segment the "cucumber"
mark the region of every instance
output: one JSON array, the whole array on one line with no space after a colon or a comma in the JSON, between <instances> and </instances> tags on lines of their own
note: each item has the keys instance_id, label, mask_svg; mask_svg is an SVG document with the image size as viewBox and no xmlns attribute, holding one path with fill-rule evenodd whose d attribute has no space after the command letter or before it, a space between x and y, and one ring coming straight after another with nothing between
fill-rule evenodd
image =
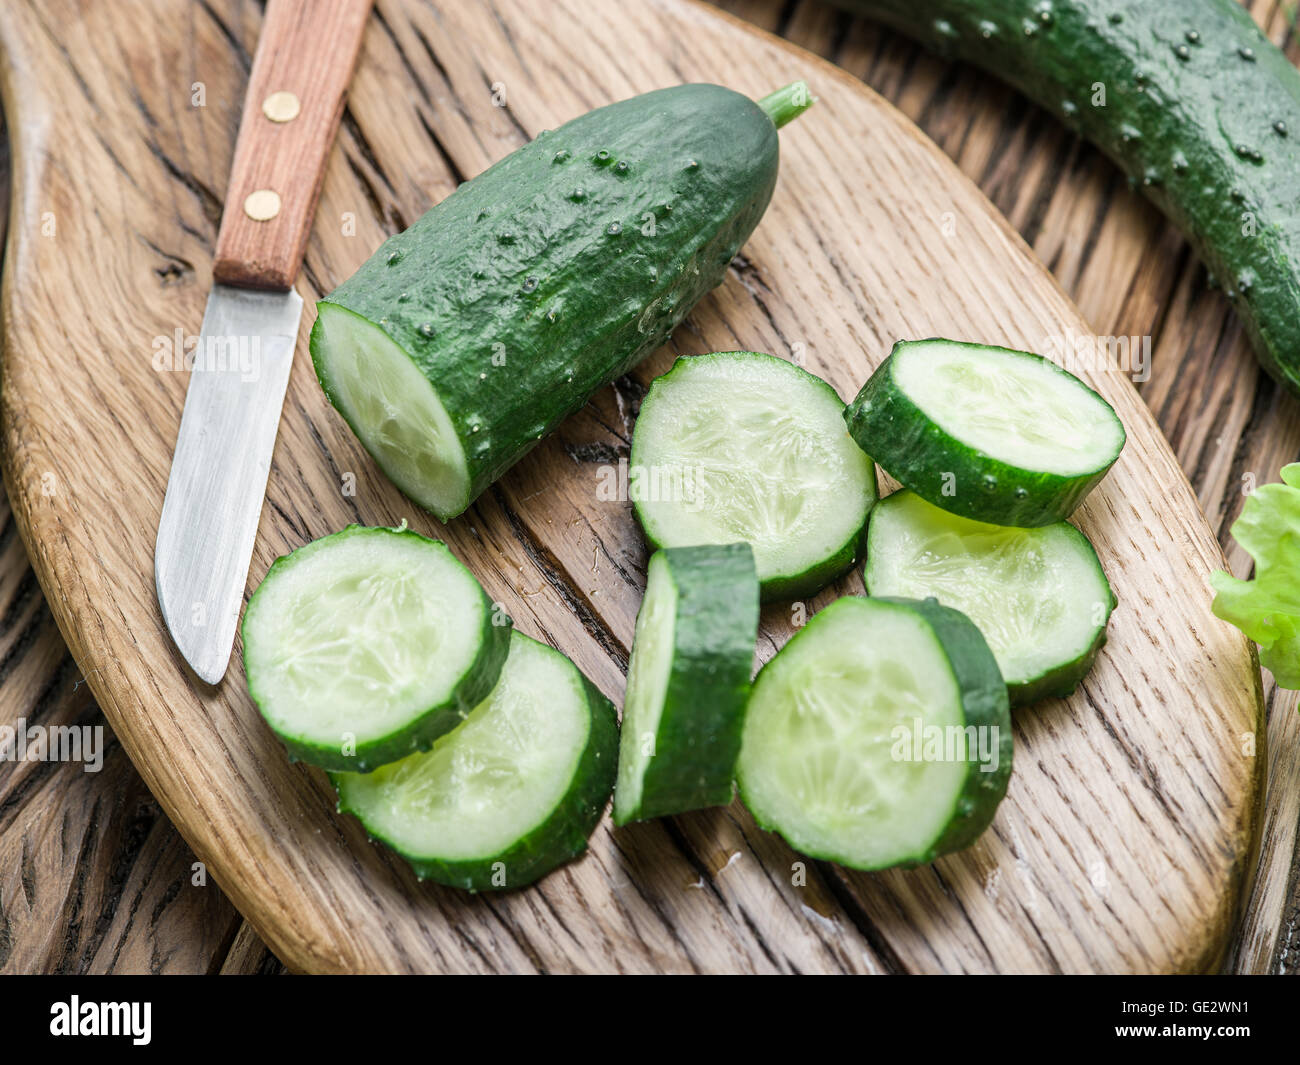
<instances>
[{"instance_id":1,"label":"cucumber","mask_svg":"<svg viewBox=\"0 0 1300 1065\"><path fill-rule=\"evenodd\" d=\"M993 656L977 628L963 615L932 600L843 597L816 614L759 673L749 701L737 771L742 799L761 827L778 832L799 853L863 870L922 864L974 842L991 821L1006 791L1012 761L1012 736L1007 693Z\"/></svg>"},{"instance_id":2,"label":"cucumber","mask_svg":"<svg viewBox=\"0 0 1300 1065\"><path fill-rule=\"evenodd\" d=\"M654 554L649 561L646 591L637 620L625 700L614 808L615 825L729 803L751 676L759 613L759 588L751 549L745 543L665 549Z\"/></svg>"},{"instance_id":3,"label":"cucumber","mask_svg":"<svg viewBox=\"0 0 1300 1065\"><path fill-rule=\"evenodd\" d=\"M1029 527L1050 524L1068 517L1117 459L1127 437L1115 410L1081 381L1041 356L985 345L930 339L898 342L843 414L853 437L890 475L931 503L951 512L987 523Z\"/></svg>"},{"instance_id":4,"label":"cucumber","mask_svg":"<svg viewBox=\"0 0 1300 1065\"><path fill-rule=\"evenodd\" d=\"M599 388L624 373L666 340L698 300L721 282L731 261L758 223L774 190L778 166L778 128L812 104L806 85L797 83L757 103L717 85L695 84L659 90L593 111L535 139L460 187L405 231L387 240L357 272L320 302L310 344L315 370L325 392L378 464L401 490L444 522L463 512L480 493Z\"/></svg>"},{"instance_id":5,"label":"cucumber","mask_svg":"<svg viewBox=\"0 0 1300 1065\"><path fill-rule=\"evenodd\" d=\"M613 706L563 654L515 631L510 640L509 655L496 687L459 728L439 739L429 751L410 755L371 773L332 773L341 811L357 816L370 834L406 858L419 877L470 891L513 889L530 883L583 852L605 808L614 780L619 739Z\"/></svg>"},{"instance_id":6,"label":"cucumber","mask_svg":"<svg viewBox=\"0 0 1300 1065\"><path fill-rule=\"evenodd\" d=\"M509 650L511 622L490 600L472 575L443 544L409 530L352 526L301 547L276 561L250 599L242 625L247 686L255 704L292 758L330 769L365 772L431 745L435 739L459 725L497 682Z\"/></svg>"},{"instance_id":7,"label":"cucumber","mask_svg":"<svg viewBox=\"0 0 1300 1065\"><path fill-rule=\"evenodd\" d=\"M883 21L943 55L970 62L1009 83L1101 149L1188 238L1236 308L1263 368L1291 391L1300 393L1300 213L1296 206L1296 174L1300 172L1300 72L1261 32L1237 0L1181 0L1176 4L1137 0L836 0L851 11Z\"/></svg>"},{"instance_id":8,"label":"cucumber","mask_svg":"<svg viewBox=\"0 0 1300 1065\"><path fill-rule=\"evenodd\" d=\"M1013 706L1072 693L1091 667L1106 638L1106 625L1116 601L1093 547L1078 529L1066 522L1028 529L990 525L947 513L903 489L880 501L873 511L868 531L864 582L870 596L933 598L965 614L980 629L997 661Z\"/></svg>"},{"instance_id":9,"label":"cucumber","mask_svg":"<svg viewBox=\"0 0 1300 1065\"><path fill-rule=\"evenodd\" d=\"M867 517L877 493L873 461L844 433L843 402L827 382L780 358L757 352L724 352L678 358L669 372L653 381L636 421L629 463L635 512L649 542L655 548L744 541L751 545L764 601L797 598L813 594L851 568L858 553Z\"/></svg>"}]
</instances>

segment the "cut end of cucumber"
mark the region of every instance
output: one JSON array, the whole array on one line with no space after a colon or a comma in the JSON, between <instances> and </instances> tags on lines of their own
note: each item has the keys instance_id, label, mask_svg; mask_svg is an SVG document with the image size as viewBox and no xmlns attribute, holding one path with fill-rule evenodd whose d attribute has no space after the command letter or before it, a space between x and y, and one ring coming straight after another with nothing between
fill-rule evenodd
<instances>
[{"instance_id":1,"label":"cut end of cucumber","mask_svg":"<svg viewBox=\"0 0 1300 1065\"><path fill-rule=\"evenodd\" d=\"M970 769L967 761L898 757L899 735L966 725L960 686L941 640L920 615L904 606L858 598L839 599L812 619L760 673L749 702L738 769L744 801L763 826L776 829L799 851L856 868L874 869L925 858L956 815Z\"/></svg>"},{"instance_id":2,"label":"cut end of cucumber","mask_svg":"<svg viewBox=\"0 0 1300 1065\"><path fill-rule=\"evenodd\" d=\"M300 548L277 563L254 594L244 619L245 663L250 691L274 732L299 749L344 752L398 737L432 710L454 704L467 679L480 667L487 600L476 580L442 544L411 533L355 527Z\"/></svg>"},{"instance_id":3,"label":"cut end of cucumber","mask_svg":"<svg viewBox=\"0 0 1300 1065\"><path fill-rule=\"evenodd\" d=\"M650 559L645 596L637 618L621 732L619 762L614 803L614 822L620 825L634 819L640 807L646 769L655 752L654 745L672 668L677 592L664 555L656 554Z\"/></svg>"},{"instance_id":4,"label":"cut end of cucumber","mask_svg":"<svg viewBox=\"0 0 1300 1065\"><path fill-rule=\"evenodd\" d=\"M898 343L891 356L893 382L922 413L957 441L1012 467L1071 477L1106 469L1123 447L1125 436L1122 424L1108 404L1079 380L1043 357L1022 352L943 340Z\"/></svg>"},{"instance_id":5,"label":"cut end of cucumber","mask_svg":"<svg viewBox=\"0 0 1300 1065\"><path fill-rule=\"evenodd\" d=\"M1034 528L995 526L948 513L904 489L881 501L871 517L865 578L870 595L923 599L930 596L966 615L983 634L1014 697L1022 689L1038 691L1050 677L1057 680L1046 687L1053 692L1068 691L1089 668L1115 600L1093 548L1077 529L1065 522Z\"/></svg>"},{"instance_id":6,"label":"cut end of cucumber","mask_svg":"<svg viewBox=\"0 0 1300 1065\"><path fill-rule=\"evenodd\" d=\"M845 431L842 402L828 383L777 357L760 353L730 351L679 359L670 372L655 381L638 417L631 463L644 488L635 495L638 516L651 542L663 547L746 542L752 547L757 573L767 595L775 586L798 595L817 590L849 567L876 492L873 463ZM663 485L673 486L673 492L656 492Z\"/></svg>"},{"instance_id":7,"label":"cut end of cucumber","mask_svg":"<svg viewBox=\"0 0 1300 1065\"><path fill-rule=\"evenodd\" d=\"M458 729L440 738L429 751L412 755L367 774L342 773L335 776L342 807L358 815L370 832L416 863L454 864L485 862L504 855L546 822L568 793L586 748L591 719L581 676L564 655L514 632L507 663L495 688Z\"/></svg>"},{"instance_id":8,"label":"cut end of cucumber","mask_svg":"<svg viewBox=\"0 0 1300 1065\"><path fill-rule=\"evenodd\" d=\"M407 353L377 325L336 304L320 302L318 322L313 330L312 355L323 387L375 461L406 495L445 522L462 512L469 503L470 479L462 442L437 392Z\"/></svg>"}]
</instances>

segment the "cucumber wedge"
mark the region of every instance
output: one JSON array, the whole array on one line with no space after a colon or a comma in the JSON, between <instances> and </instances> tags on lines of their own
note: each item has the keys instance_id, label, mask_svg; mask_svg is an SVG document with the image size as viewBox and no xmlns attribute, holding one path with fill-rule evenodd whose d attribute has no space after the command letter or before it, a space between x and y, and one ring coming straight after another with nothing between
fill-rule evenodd
<instances>
[{"instance_id":1,"label":"cucumber wedge","mask_svg":"<svg viewBox=\"0 0 1300 1065\"><path fill-rule=\"evenodd\" d=\"M960 613L933 601L844 597L822 610L759 672L748 705L737 775L742 799L761 827L777 832L800 853L863 870L922 864L972 843L990 823L1005 793L1011 768L1012 738L1007 692L994 659L978 629Z\"/></svg>"},{"instance_id":2,"label":"cucumber wedge","mask_svg":"<svg viewBox=\"0 0 1300 1065\"><path fill-rule=\"evenodd\" d=\"M411 531L353 526L300 548L276 561L250 600L243 622L244 657L249 693L291 757L329 769L365 772L431 745L436 738L456 727L496 684L509 650L511 620L498 612L473 576L443 544Z\"/></svg>"},{"instance_id":3,"label":"cucumber wedge","mask_svg":"<svg viewBox=\"0 0 1300 1065\"><path fill-rule=\"evenodd\" d=\"M515 631L506 665L494 690L455 731L440 738L429 751L410 755L373 773L333 773L341 812L354 814L371 834L407 859L419 877L470 891L514 889L532 882L584 851L605 807L614 781L619 735L613 706L564 655Z\"/></svg>"},{"instance_id":4,"label":"cucumber wedge","mask_svg":"<svg viewBox=\"0 0 1300 1065\"><path fill-rule=\"evenodd\" d=\"M1029 529L990 525L947 513L905 489L882 500L873 511L869 528L864 579L869 595L934 599L965 614L978 627L995 655L1013 706L1071 693L1089 670L1106 639L1106 624L1116 602L1093 547L1078 529L1065 522Z\"/></svg>"},{"instance_id":5,"label":"cucumber wedge","mask_svg":"<svg viewBox=\"0 0 1300 1065\"><path fill-rule=\"evenodd\" d=\"M813 594L850 569L858 553L868 513L876 498L875 466L844 430L842 401L828 383L784 360L756 352L727 352L679 358L670 371L653 382L636 422L631 452L631 491L638 519L653 548L746 542L752 547L763 600L793 599Z\"/></svg>"},{"instance_id":6,"label":"cucumber wedge","mask_svg":"<svg viewBox=\"0 0 1300 1065\"><path fill-rule=\"evenodd\" d=\"M759 613L759 590L751 549L745 544L664 549L650 558L646 592L637 620L625 701L613 819L616 825L731 802L733 791L733 776L750 684Z\"/></svg>"},{"instance_id":7,"label":"cucumber wedge","mask_svg":"<svg viewBox=\"0 0 1300 1065\"><path fill-rule=\"evenodd\" d=\"M893 477L934 505L977 521L1026 527L1045 525L1067 518L1117 459L1125 442L1125 431L1112 407L1080 380L1041 356L997 347L938 339L898 342L843 414L854 439Z\"/></svg>"}]
</instances>

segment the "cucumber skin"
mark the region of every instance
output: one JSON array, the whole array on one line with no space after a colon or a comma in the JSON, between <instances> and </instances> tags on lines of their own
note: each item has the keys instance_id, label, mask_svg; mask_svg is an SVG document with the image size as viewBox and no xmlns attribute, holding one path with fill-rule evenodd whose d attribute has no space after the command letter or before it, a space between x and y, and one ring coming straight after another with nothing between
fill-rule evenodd
<instances>
[{"instance_id":1,"label":"cucumber skin","mask_svg":"<svg viewBox=\"0 0 1300 1065\"><path fill-rule=\"evenodd\" d=\"M963 613L942 605L935 599L915 600L884 597L876 600L906 606L920 614L936 633L950 658L958 684L968 727L998 727L999 745L998 769L989 773L982 772L977 765L969 763L966 783L946 829L927 851L901 864L909 866L927 864L942 855L962 849L974 843L991 823L1006 792L1012 768L1013 738L1007 689L992 653L979 630Z\"/></svg>"},{"instance_id":2,"label":"cucumber skin","mask_svg":"<svg viewBox=\"0 0 1300 1065\"><path fill-rule=\"evenodd\" d=\"M325 298L380 326L434 384L464 448L471 481L464 507L439 519L453 518L599 388L625 373L666 340L696 303L723 280L730 262L760 221L775 187L779 142L774 124L752 100L717 85L693 84L655 91L589 112L523 146L463 185L401 233L389 238L353 275ZM316 374L330 402L339 407L320 357L321 330L319 316L310 343ZM610 152L608 163L596 164L598 151ZM580 203L571 197L578 186L586 191ZM493 365L495 353L505 354L505 366ZM641 234L652 217L655 236ZM607 232L612 222L623 227L615 236Z\"/></svg>"},{"instance_id":3,"label":"cucumber skin","mask_svg":"<svg viewBox=\"0 0 1300 1065\"><path fill-rule=\"evenodd\" d=\"M1022 682L1006 682L1010 705L1015 708L1050 698L1063 698L1072 694L1091 669L1098 655L1107 641L1107 626L1110 615L1118 604L1117 598L1096 556L1095 550L1081 531L1069 523L1064 523L1071 533L1088 547L1108 594L1108 604L1105 621L1101 624L1092 645L1080 656L1063 665ZM878 503L872 514L873 524L869 525L863 572L863 579L868 595L872 595L870 578L872 551L871 542L877 516L885 512L882 508L899 493L894 493Z\"/></svg>"},{"instance_id":4,"label":"cucumber skin","mask_svg":"<svg viewBox=\"0 0 1300 1065\"><path fill-rule=\"evenodd\" d=\"M1051 0L1049 22L1042 20L1042 0L834 0L851 12L882 21L945 56L969 62L1006 81L1105 152L1187 237L1235 307L1264 369L1292 392L1300 392L1300 211L1296 211L1295 176L1300 170L1300 74L1236 0L1181 0L1176 6L1139 0ZM1091 106L1094 83L1106 85L1106 107ZM1243 234L1246 211L1254 216L1255 236ZM1237 146L1262 153L1262 162L1237 154ZM990 37L982 36L982 23L995 27ZM1238 49L1250 49L1254 61L1244 59ZM1197 31L1199 41L1188 42L1185 33ZM1187 48L1186 61L1175 50Z\"/></svg>"},{"instance_id":5,"label":"cucumber skin","mask_svg":"<svg viewBox=\"0 0 1300 1065\"><path fill-rule=\"evenodd\" d=\"M497 855L469 861L440 861L407 853L380 836L367 835L402 856L411 866L417 877L473 893L506 891L524 887L586 851L590 837L602 817L612 791L617 766L619 734L615 707L584 675L582 683L590 713L591 726L584 752L568 791L540 826ZM363 819L361 813L347 805L337 775L329 774L339 796L337 811ZM505 865L506 883L500 886L493 883L497 863Z\"/></svg>"},{"instance_id":6,"label":"cucumber skin","mask_svg":"<svg viewBox=\"0 0 1300 1065\"><path fill-rule=\"evenodd\" d=\"M760 601L764 603L792 601L811 597L850 571L865 550L867 528L872 508L880 497L878 475L873 461L869 472L872 501L865 512L862 527L854 532L831 556L797 574L767 578L760 583ZM679 370L687 371L692 359L737 355L762 355L769 358L777 358L761 352L714 352L693 356L678 356L669 370L654 381L642 404L642 410L651 402L655 385ZM641 502L637 499L633 505L637 520L651 550L667 550L667 546L655 536L643 514ZM645 463L634 426L633 440L629 458L630 467L636 468L652 464ZM823 379L798 366L793 367L835 397L836 404L842 402L833 387Z\"/></svg>"},{"instance_id":7,"label":"cucumber skin","mask_svg":"<svg viewBox=\"0 0 1300 1065\"><path fill-rule=\"evenodd\" d=\"M338 745L324 746L279 732L266 721L285 748L291 763L300 761L329 770L367 773L414 752L428 750L438 738L458 726L475 706L485 699L495 685L508 655L513 623L507 616L502 624L493 624L494 605L480 586L484 609L481 629L483 650L476 662L454 689L448 702L430 709L406 726L384 737L357 745L355 755L344 755ZM450 552L441 541L430 539L410 530L352 524L341 531L311 542L276 560L250 599L243 621L246 642L246 627L261 587L277 573L283 573L324 544L347 536L384 534L392 536L412 537ZM247 678L250 695L260 711L262 705L252 679ZM457 560L472 580L473 575Z\"/></svg>"},{"instance_id":8,"label":"cucumber skin","mask_svg":"<svg viewBox=\"0 0 1300 1065\"><path fill-rule=\"evenodd\" d=\"M640 804L625 817L614 816L616 825L731 803L734 769L739 754L759 620L759 585L748 543L662 549L678 594L671 670L656 738L655 752L644 773Z\"/></svg>"},{"instance_id":9,"label":"cucumber skin","mask_svg":"<svg viewBox=\"0 0 1300 1065\"><path fill-rule=\"evenodd\" d=\"M992 524L1034 528L1066 519L1103 478L1116 460L1090 475L1066 476L1053 473L1020 471L957 440L928 418L895 383L892 375L893 355L901 347L919 341L898 341L885 361L880 364L844 412L851 436L887 473L928 502L951 513ZM958 494L944 496L942 472L953 472ZM978 492L963 490L969 485L980 485ZM971 345L987 349L994 345Z\"/></svg>"},{"instance_id":10,"label":"cucumber skin","mask_svg":"<svg viewBox=\"0 0 1300 1065\"><path fill-rule=\"evenodd\" d=\"M966 726L998 726L999 760L997 771L983 774L977 766L968 762L967 779L944 831L923 851L880 866L855 865L832 852L815 853L787 840L795 850L810 857L869 872L892 868L908 868L928 864L944 854L964 848L974 842L991 823L1006 792L1012 768L1013 740L1007 690L990 649L979 630L963 613L941 605L936 599L917 600L889 597L844 596L828 605L797 632L785 647L815 631L816 619L834 610L852 609L855 602L889 603L919 613L936 634L951 662L962 702ZM744 776L738 780L741 797L760 828L783 836L779 827L765 822L746 798ZM762 667L770 669L780 656L780 651Z\"/></svg>"}]
</instances>

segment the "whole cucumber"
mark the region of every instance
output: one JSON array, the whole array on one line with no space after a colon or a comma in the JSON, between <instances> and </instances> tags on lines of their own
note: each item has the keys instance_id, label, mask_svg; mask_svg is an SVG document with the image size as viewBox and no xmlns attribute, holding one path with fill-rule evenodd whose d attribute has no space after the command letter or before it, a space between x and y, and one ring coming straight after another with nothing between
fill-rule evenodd
<instances>
[{"instance_id":1,"label":"whole cucumber","mask_svg":"<svg viewBox=\"0 0 1300 1065\"><path fill-rule=\"evenodd\" d=\"M1108 155L1189 239L1240 315L1263 367L1292 392L1300 392L1300 73L1266 37L1236 0L1180 0L1175 4L1146 0L834 0L849 11L884 22L946 56L969 62L1004 80L1057 116Z\"/></svg>"},{"instance_id":2,"label":"whole cucumber","mask_svg":"<svg viewBox=\"0 0 1300 1065\"><path fill-rule=\"evenodd\" d=\"M772 195L778 168L778 128L813 102L801 81L758 102L718 85L694 84L659 90L592 111L518 149L452 193L404 232L388 239L366 263L321 302L310 345L321 386L381 467L407 495L445 521L463 512L480 493L600 387L626 372L665 340L701 297L721 282L732 259L756 227Z\"/></svg>"}]
</instances>

